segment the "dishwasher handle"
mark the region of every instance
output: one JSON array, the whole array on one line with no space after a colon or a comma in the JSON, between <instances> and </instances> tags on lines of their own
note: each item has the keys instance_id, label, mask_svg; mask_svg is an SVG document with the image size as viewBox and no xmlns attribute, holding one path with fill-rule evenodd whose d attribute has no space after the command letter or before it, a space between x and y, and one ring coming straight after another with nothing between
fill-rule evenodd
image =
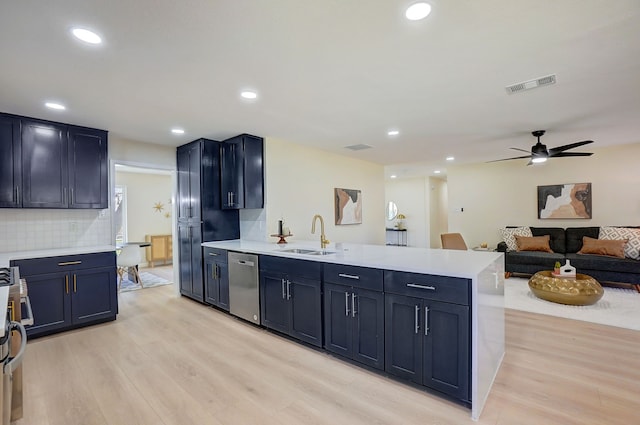
<instances>
[{"instance_id":1,"label":"dishwasher handle","mask_svg":"<svg viewBox=\"0 0 640 425\"><path fill-rule=\"evenodd\" d=\"M251 267L254 267L255 265L256 264L252 261L244 260L236 260L235 262L240 265Z\"/></svg>"}]
</instances>

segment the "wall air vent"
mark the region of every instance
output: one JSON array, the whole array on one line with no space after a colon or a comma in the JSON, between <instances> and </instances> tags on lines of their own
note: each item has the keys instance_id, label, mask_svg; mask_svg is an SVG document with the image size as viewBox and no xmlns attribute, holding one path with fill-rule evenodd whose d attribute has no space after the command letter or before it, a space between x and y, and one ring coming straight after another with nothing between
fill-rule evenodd
<instances>
[{"instance_id":1,"label":"wall air vent","mask_svg":"<svg viewBox=\"0 0 640 425\"><path fill-rule=\"evenodd\" d=\"M527 81L508 86L506 88L507 93L511 94L527 90L536 88L547 85L554 84L556 83L556 74L550 75Z\"/></svg>"},{"instance_id":2,"label":"wall air vent","mask_svg":"<svg viewBox=\"0 0 640 425\"><path fill-rule=\"evenodd\" d=\"M363 150L372 148L372 146L364 144L357 144L355 145L345 146L346 149L349 149L355 151Z\"/></svg>"}]
</instances>

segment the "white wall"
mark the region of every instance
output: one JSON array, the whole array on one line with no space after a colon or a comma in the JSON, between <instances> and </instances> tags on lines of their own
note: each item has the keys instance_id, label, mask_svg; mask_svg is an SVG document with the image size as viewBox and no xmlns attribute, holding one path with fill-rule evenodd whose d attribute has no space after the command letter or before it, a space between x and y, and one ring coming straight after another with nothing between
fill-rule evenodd
<instances>
[{"instance_id":1,"label":"white wall","mask_svg":"<svg viewBox=\"0 0 640 425\"><path fill-rule=\"evenodd\" d=\"M404 226L407 230L407 242L409 246L418 247L429 247L430 233L428 217L429 217L430 187L428 178L420 177L421 178L401 179L388 180L385 184L385 194L386 202L392 201L396 203L398 208L398 213L405 214ZM396 220L386 221L386 227L393 228Z\"/></svg>"},{"instance_id":2,"label":"white wall","mask_svg":"<svg viewBox=\"0 0 640 425\"><path fill-rule=\"evenodd\" d=\"M447 183L445 179L429 177L430 193L429 225L430 227L430 248L440 248L442 247L440 236L443 233L448 233L448 200Z\"/></svg>"},{"instance_id":3,"label":"white wall","mask_svg":"<svg viewBox=\"0 0 640 425\"><path fill-rule=\"evenodd\" d=\"M615 225L640 225L640 168L637 163L640 158L640 143L609 148L588 149L595 154L590 157L552 159L539 166L526 166L523 160L448 167L449 213L449 231L462 233L469 247L485 241L494 246L501 240L498 229L507 225L524 225L544 227L569 227ZM557 219L538 220L537 215L537 186L545 185L592 182L592 200L593 212L592 219L561 220ZM464 207L464 212L453 212L454 208Z\"/></svg>"},{"instance_id":4,"label":"white wall","mask_svg":"<svg viewBox=\"0 0 640 425\"><path fill-rule=\"evenodd\" d=\"M342 156L268 137L265 141L265 211L262 233L275 243L278 239L267 236L277 233L278 220L284 218L285 226L290 228L294 236L287 240L319 240L319 225L315 235L311 234L311 221L314 214L321 214L324 220L326 237L333 243L344 242L384 244L385 237L384 226L385 222L384 169L381 165ZM334 188L361 189L363 203L362 224L354 225L334 225ZM259 216L259 210L252 213Z\"/></svg>"},{"instance_id":5,"label":"white wall","mask_svg":"<svg viewBox=\"0 0 640 425\"><path fill-rule=\"evenodd\" d=\"M156 168L174 170L176 169L176 148L172 147L134 141L110 135L109 140L109 158L119 163L130 165L135 165L144 166L148 168ZM187 143L191 140L185 140L183 144Z\"/></svg>"}]
</instances>

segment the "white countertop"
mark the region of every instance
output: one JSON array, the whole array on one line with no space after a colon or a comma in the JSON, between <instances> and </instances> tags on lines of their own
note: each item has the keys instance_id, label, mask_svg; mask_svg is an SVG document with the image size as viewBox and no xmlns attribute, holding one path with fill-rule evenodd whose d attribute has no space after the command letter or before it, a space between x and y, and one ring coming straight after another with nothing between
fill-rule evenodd
<instances>
[{"instance_id":1,"label":"white countertop","mask_svg":"<svg viewBox=\"0 0 640 425\"><path fill-rule=\"evenodd\" d=\"M75 247L65 248L61 248L25 251L13 252L0 252L0 267L9 267L11 259L13 260L61 256L93 253L115 251L116 247L112 245L104 245L100 246Z\"/></svg>"},{"instance_id":2,"label":"white countertop","mask_svg":"<svg viewBox=\"0 0 640 425\"><path fill-rule=\"evenodd\" d=\"M325 249L333 254L321 255L314 255L283 252L288 249L301 248L320 250L320 241L300 241L284 244L278 244L266 242L242 240L231 240L228 241L204 242L202 246L250 253L261 254L314 261L411 272L466 278L474 278L503 254L499 252L449 250L346 243L331 244Z\"/></svg>"}]
</instances>

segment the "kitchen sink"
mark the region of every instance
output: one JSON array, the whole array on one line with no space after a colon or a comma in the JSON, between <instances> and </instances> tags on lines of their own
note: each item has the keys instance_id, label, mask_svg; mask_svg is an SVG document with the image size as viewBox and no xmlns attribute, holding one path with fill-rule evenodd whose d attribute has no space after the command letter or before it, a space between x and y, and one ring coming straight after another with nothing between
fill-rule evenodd
<instances>
[{"instance_id":1,"label":"kitchen sink","mask_svg":"<svg viewBox=\"0 0 640 425\"><path fill-rule=\"evenodd\" d=\"M335 254L335 251L314 251L307 254L314 255L324 255Z\"/></svg>"}]
</instances>

